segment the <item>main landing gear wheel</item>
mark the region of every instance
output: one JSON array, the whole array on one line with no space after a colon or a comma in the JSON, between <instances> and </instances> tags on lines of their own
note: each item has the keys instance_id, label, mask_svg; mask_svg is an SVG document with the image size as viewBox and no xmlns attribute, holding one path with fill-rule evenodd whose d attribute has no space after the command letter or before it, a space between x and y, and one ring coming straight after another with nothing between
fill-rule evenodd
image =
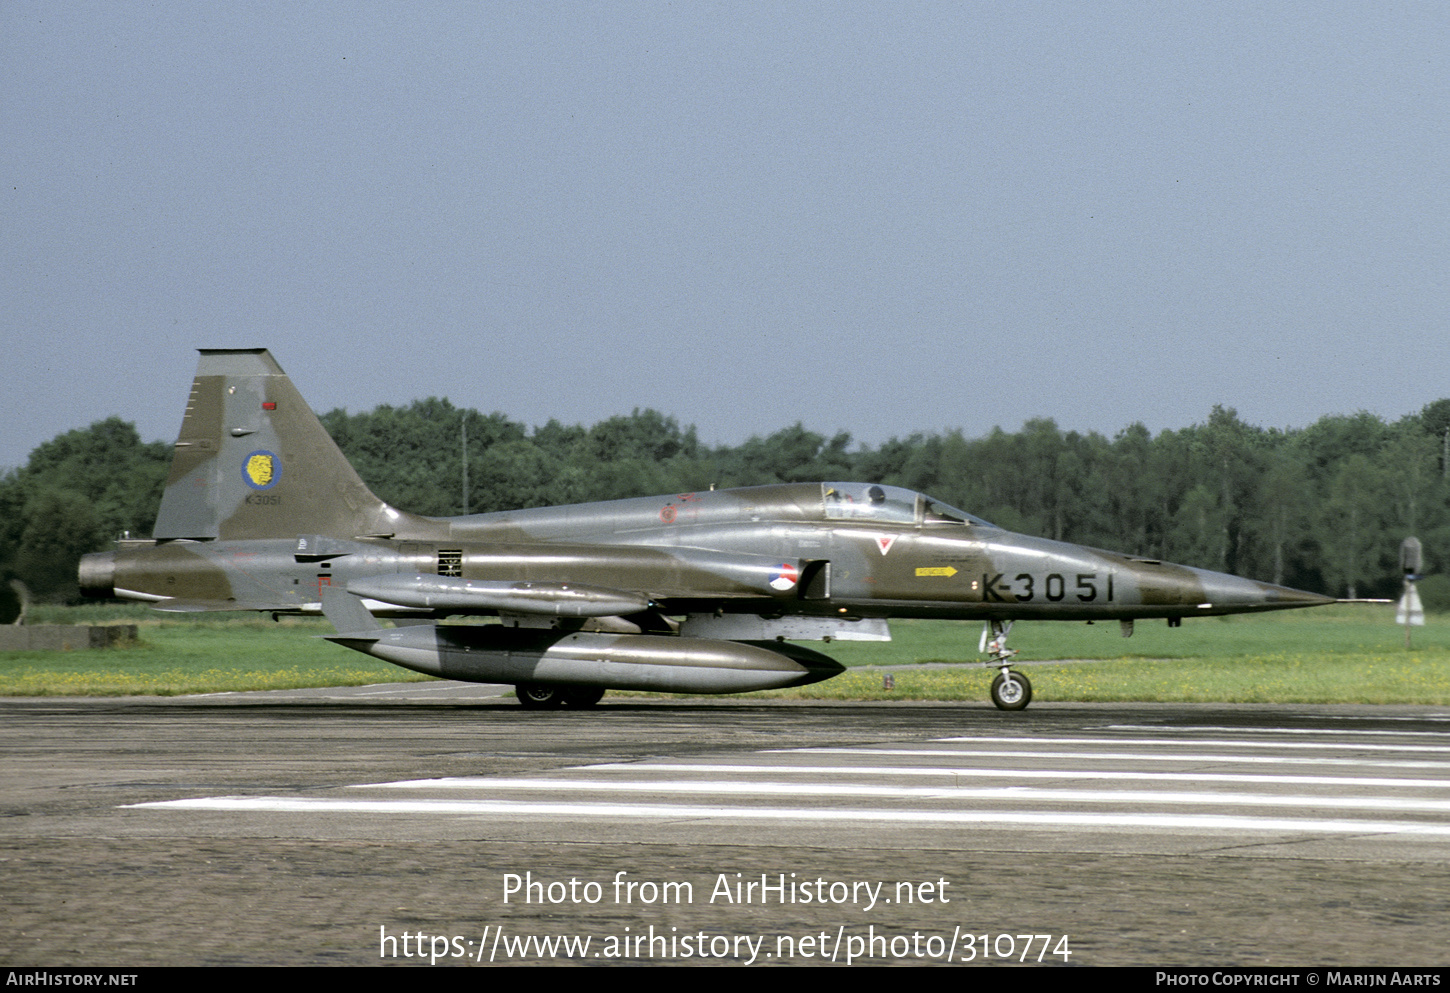
<instances>
[{"instance_id":1,"label":"main landing gear wheel","mask_svg":"<svg viewBox=\"0 0 1450 993\"><path fill-rule=\"evenodd\" d=\"M574 708L587 708L595 706L601 700L605 693L604 687L572 686L563 688L562 695L564 705Z\"/></svg>"},{"instance_id":2,"label":"main landing gear wheel","mask_svg":"<svg viewBox=\"0 0 1450 993\"><path fill-rule=\"evenodd\" d=\"M595 706L603 697L606 689L599 687L540 684L517 684L516 695L521 704L527 709L554 709L564 706L575 708L587 708Z\"/></svg>"},{"instance_id":3,"label":"main landing gear wheel","mask_svg":"<svg viewBox=\"0 0 1450 993\"><path fill-rule=\"evenodd\" d=\"M1005 670L993 680L990 690L992 700L997 708L1008 711L1024 710L1030 702L1032 695L1031 685L1026 676L1009 670Z\"/></svg>"},{"instance_id":4,"label":"main landing gear wheel","mask_svg":"<svg viewBox=\"0 0 1450 993\"><path fill-rule=\"evenodd\" d=\"M564 692L562 687L552 685L536 684L517 684L516 689L516 696L524 708L534 710L554 709L560 707L564 702Z\"/></svg>"}]
</instances>

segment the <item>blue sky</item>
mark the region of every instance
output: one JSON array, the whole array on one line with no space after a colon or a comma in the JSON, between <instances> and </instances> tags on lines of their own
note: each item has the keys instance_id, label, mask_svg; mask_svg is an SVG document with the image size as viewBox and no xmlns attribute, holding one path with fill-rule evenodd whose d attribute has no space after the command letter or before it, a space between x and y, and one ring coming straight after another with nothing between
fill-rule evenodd
<instances>
[{"instance_id":1,"label":"blue sky","mask_svg":"<svg viewBox=\"0 0 1450 993\"><path fill-rule=\"evenodd\" d=\"M1450 9L1441 4L263 3L7 3L0 7L0 332L7 343L0 467L58 433L114 414L135 422L146 440L175 437L199 347L269 347L315 408L362 410L433 395L527 423L588 422L650 406L698 428L701 440L733 443L795 423L868 441L959 427L971 436L1038 416L1110 435L1136 420L1157 431L1204 421L1214 403L1235 407L1248 422L1283 428L1362 409L1393 419L1450 394Z\"/></svg>"}]
</instances>

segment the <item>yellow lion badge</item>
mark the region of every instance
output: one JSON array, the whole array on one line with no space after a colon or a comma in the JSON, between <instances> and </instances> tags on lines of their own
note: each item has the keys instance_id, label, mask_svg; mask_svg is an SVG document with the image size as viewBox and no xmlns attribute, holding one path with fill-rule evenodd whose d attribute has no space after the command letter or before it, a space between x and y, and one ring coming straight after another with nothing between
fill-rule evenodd
<instances>
[{"instance_id":1,"label":"yellow lion badge","mask_svg":"<svg viewBox=\"0 0 1450 993\"><path fill-rule=\"evenodd\" d=\"M261 489L271 488L277 480L276 471L276 457L272 452L258 451L249 455L243 469L244 475L248 484L254 488Z\"/></svg>"}]
</instances>

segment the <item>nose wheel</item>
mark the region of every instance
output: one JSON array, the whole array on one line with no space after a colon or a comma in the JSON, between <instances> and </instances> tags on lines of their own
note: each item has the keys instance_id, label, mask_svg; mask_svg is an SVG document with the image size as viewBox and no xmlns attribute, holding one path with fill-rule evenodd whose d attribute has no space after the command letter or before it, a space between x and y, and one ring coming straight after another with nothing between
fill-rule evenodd
<instances>
[{"instance_id":1,"label":"nose wheel","mask_svg":"<svg viewBox=\"0 0 1450 993\"><path fill-rule=\"evenodd\" d=\"M1006 640L1013 623L993 620L985 623L978 650L989 654L990 658L987 664L1000 667L1000 673L992 682L990 692L993 703L999 709L1013 711L1025 709L1031 701L1032 691L1030 682L1025 675L1012 671L1010 662L1018 651L1006 648Z\"/></svg>"},{"instance_id":2,"label":"nose wheel","mask_svg":"<svg viewBox=\"0 0 1450 993\"><path fill-rule=\"evenodd\" d=\"M1026 676L1012 671L1009 667L1004 666L1001 673L993 679L990 690L992 700L997 708L1008 711L1024 710L1030 702L1032 695L1031 685Z\"/></svg>"}]
</instances>

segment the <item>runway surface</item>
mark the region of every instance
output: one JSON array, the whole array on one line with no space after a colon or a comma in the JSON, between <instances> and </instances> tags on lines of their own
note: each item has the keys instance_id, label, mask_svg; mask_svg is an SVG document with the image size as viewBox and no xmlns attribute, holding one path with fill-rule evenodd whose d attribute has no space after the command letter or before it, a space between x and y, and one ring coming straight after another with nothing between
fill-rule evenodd
<instances>
[{"instance_id":1,"label":"runway surface","mask_svg":"<svg viewBox=\"0 0 1450 993\"><path fill-rule=\"evenodd\" d=\"M979 705L612 701L592 711L526 712L488 686L420 684L149 700L0 700L0 734L7 760L0 778L0 961L12 965L565 963L998 963L1176 965L1443 965L1450 938L1450 714L1429 708L1175 705L1043 705L1012 715Z\"/></svg>"}]
</instances>

